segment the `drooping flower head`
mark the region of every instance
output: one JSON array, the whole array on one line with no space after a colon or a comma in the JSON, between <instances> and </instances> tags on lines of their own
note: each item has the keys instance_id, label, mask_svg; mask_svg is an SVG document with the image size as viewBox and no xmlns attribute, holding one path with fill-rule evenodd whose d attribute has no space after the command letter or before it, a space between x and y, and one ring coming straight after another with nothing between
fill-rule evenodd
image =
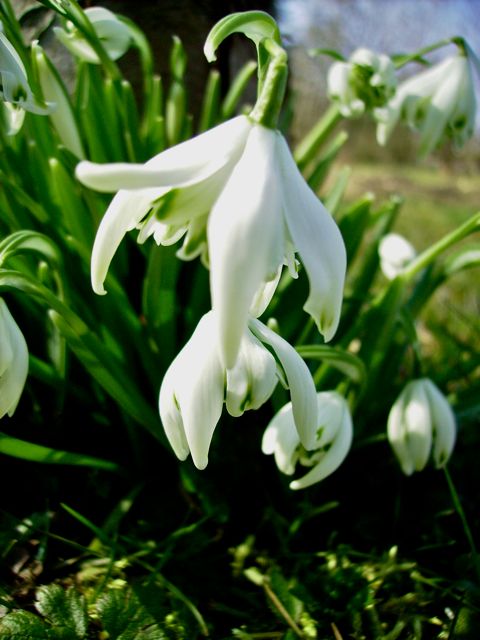
<instances>
[{"instance_id":1,"label":"drooping flower head","mask_svg":"<svg viewBox=\"0 0 480 640\"><path fill-rule=\"evenodd\" d=\"M84 11L96 35L101 42L111 60L116 60L125 54L132 42L132 35L128 25L124 22L114 13L103 7L90 7ZM100 59L97 53L82 32L68 19L65 24L65 28L55 27L54 31L57 38L74 56L92 64L100 64Z\"/></svg>"},{"instance_id":2,"label":"drooping flower head","mask_svg":"<svg viewBox=\"0 0 480 640\"><path fill-rule=\"evenodd\" d=\"M350 449L353 436L353 430L352 421L347 402L339 393L332 391L317 393L317 422L311 424L312 429L311 440L312 445L310 451L306 451L299 439L298 432L295 427L292 410L292 403L286 404L273 418L267 427L262 440L262 451L266 454L273 454L276 464L280 471L287 475L293 475L297 464L311 468L306 474L290 483L290 488L295 489L305 488L322 480L335 471L343 462Z\"/></svg>"},{"instance_id":3,"label":"drooping flower head","mask_svg":"<svg viewBox=\"0 0 480 640\"><path fill-rule=\"evenodd\" d=\"M478 64L475 54L465 43L455 55L448 57L441 62L409 78L400 84L395 95L385 108L376 110L377 126L377 141L382 145L386 143L399 120L403 120L411 128L420 133L419 153L423 156L427 155L447 139L451 139L456 147L461 147L473 134L475 125L476 105L472 68Z\"/></svg>"},{"instance_id":4,"label":"drooping flower head","mask_svg":"<svg viewBox=\"0 0 480 640\"><path fill-rule=\"evenodd\" d=\"M0 418L7 414L11 417L16 409L24 387L28 371L28 348L22 333L10 312L4 300L0 297Z\"/></svg>"},{"instance_id":5,"label":"drooping flower head","mask_svg":"<svg viewBox=\"0 0 480 640\"><path fill-rule=\"evenodd\" d=\"M44 99L51 105L50 119L63 145L79 158L85 158L82 140L68 93L57 71L38 42L33 42L32 47L32 60L38 79Z\"/></svg>"},{"instance_id":6,"label":"drooping flower head","mask_svg":"<svg viewBox=\"0 0 480 640\"><path fill-rule=\"evenodd\" d=\"M430 379L424 378L410 381L403 390L394 404L388 416L387 433L389 441L404 473L409 476L415 471L423 470L431 455L436 468L444 466L452 453L456 437L456 426L454 414L447 400L437 387Z\"/></svg>"},{"instance_id":7,"label":"drooping flower head","mask_svg":"<svg viewBox=\"0 0 480 640\"><path fill-rule=\"evenodd\" d=\"M45 116L49 111L49 106L36 97L29 83L25 67L19 55L4 33L2 24L0 21L0 98L3 102L3 113L8 127L7 134L12 135L17 134L23 123L25 111Z\"/></svg>"},{"instance_id":8,"label":"drooping flower head","mask_svg":"<svg viewBox=\"0 0 480 640\"><path fill-rule=\"evenodd\" d=\"M293 277L297 276L295 254L300 257L309 279L310 294L304 308L314 319L326 340L331 340L338 325L346 266L345 248L337 226L329 213L301 176L283 137L270 123L279 98L273 89L268 90L270 74L274 85L285 64L283 48L277 66L273 62L262 75L263 92L250 116L239 116L200 135L163 152L143 165L119 164L104 165L82 162L77 167L77 177L86 185L102 191L120 190L114 198L98 230L92 256L92 284L96 293L104 293L103 284L111 260L126 231L140 227L138 240L142 242L151 234L159 244L170 244L185 236L179 256L188 259L200 254L209 262L212 303L220 335L220 354L226 369L234 366L255 293L263 283L271 281L282 264L287 264ZM220 36L205 47L211 54L225 35L220 28ZM252 12L272 30L271 19L266 20L261 12ZM255 23L252 39L257 40L260 27ZM248 29L242 21L240 27L236 30ZM274 52L280 47L274 43Z\"/></svg>"},{"instance_id":9,"label":"drooping flower head","mask_svg":"<svg viewBox=\"0 0 480 640\"><path fill-rule=\"evenodd\" d=\"M251 318L248 327L242 335L238 358L234 367L226 370L221 361L218 341L217 324L214 317L214 311L210 311L202 317L192 336L171 364L162 382L159 397L160 416L168 439L177 457L183 461L191 453L194 464L201 470L208 464L208 452L215 428L220 418L224 403L230 416L240 416L248 409L257 409L269 399L278 381L279 371L288 384L292 400L292 422L307 449L312 447L312 425L317 424L315 389L312 377L305 363L288 343L257 320Z\"/></svg>"},{"instance_id":10,"label":"drooping flower head","mask_svg":"<svg viewBox=\"0 0 480 640\"><path fill-rule=\"evenodd\" d=\"M329 97L338 107L341 114L347 118L353 118L361 116L366 112L382 106L394 95L397 83L394 64L389 57L383 54L378 54L366 48L356 49L347 62L337 61L330 67L327 78L327 89Z\"/></svg>"}]
</instances>

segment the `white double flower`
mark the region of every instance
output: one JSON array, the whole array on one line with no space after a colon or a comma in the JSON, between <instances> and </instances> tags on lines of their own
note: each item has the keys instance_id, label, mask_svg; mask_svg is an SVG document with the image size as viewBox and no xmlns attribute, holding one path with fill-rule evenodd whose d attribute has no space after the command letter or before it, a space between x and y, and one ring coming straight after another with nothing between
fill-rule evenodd
<instances>
[{"instance_id":1,"label":"white double flower","mask_svg":"<svg viewBox=\"0 0 480 640\"><path fill-rule=\"evenodd\" d=\"M227 370L222 364L218 342L217 324L212 310L202 317L190 339L176 357L167 371L161 386L159 398L159 411L166 435L177 457L183 461L190 453L196 468L204 469L208 462L208 453L213 434L222 412L224 402L230 415L239 416L249 409L258 409L271 395L280 378L289 386L292 403L292 423L297 430L306 448L313 448L312 431L317 423L317 413L315 387L307 366L292 346L259 321L251 317L247 329L242 333L238 358L234 367Z\"/></svg>"},{"instance_id":2,"label":"white double flower","mask_svg":"<svg viewBox=\"0 0 480 640\"><path fill-rule=\"evenodd\" d=\"M0 297L0 415L0 419L6 414L12 416L19 402L26 381L28 370L28 349L23 334L12 316L4 300Z\"/></svg>"},{"instance_id":3,"label":"white double flower","mask_svg":"<svg viewBox=\"0 0 480 640\"><path fill-rule=\"evenodd\" d=\"M473 135L475 123L476 103L471 65L475 63L473 51L468 50L470 56L460 52L456 55L448 57L441 62L401 83L395 95L385 108L376 110L377 124L377 141L383 145L387 142L398 121L402 119L413 129L420 132L419 153L426 156L447 138L451 138L456 147L460 147Z\"/></svg>"},{"instance_id":4,"label":"white double flower","mask_svg":"<svg viewBox=\"0 0 480 640\"><path fill-rule=\"evenodd\" d=\"M262 451L266 454L273 454L276 464L280 471L287 475L293 475L297 464L312 468L304 476L293 481L289 485L291 489L303 489L322 480L334 472L343 462L350 449L353 436L353 428L351 415L347 402L338 392L329 391L316 393L317 405L317 421L310 423L310 451L306 451L299 438L298 432L295 426L292 403L286 404L273 418L267 427L262 440Z\"/></svg>"},{"instance_id":5,"label":"white double flower","mask_svg":"<svg viewBox=\"0 0 480 640\"><path fill-rule=\"evenodd\" d=\"M336 62L330 67L327 78L327 91L330 98L338 107L341 114L347 118L353 118L361 116L367 111L383 106L393 95L397 84L394 65L390 58L383 54L378 54L366 48L361 48L356 50L346 62Z\"/></svg>"},{"instance_id":6,"label":"white double flower","mask_svg":"<svg viewBox=\"0 0 480 640\"><path fill-rule=\"evenodd\" d=\"M446 398L431 380L425 378L412 381L407 384L392 407L388 417L387 432L389 441L404 473L409 476L415 471L421 471L426 466L431 454L436 468L444 467L452 452L456 437L456 426L454 414Z\"/></svg>"},{"instance_id":7,"label":"white double flower","mask_svg":"<svg viewBox=\"0 0 480 640\"><path fill-rule=\"evenodd\" d=\"M314 319L325 340L331 340L339 321L346 265L345 247L336 223L301 175L283 137L279 132L254 123L246 116L238 116L188 141L162 152L144 164L123 163L102 165L86 162L79 163L76 172L78 179L89 187L103 191L120 190L113 199L99 227L92 254L92 286L97 293L105 293L103 285L112 257L126 232L136 227L140 228L139 243L152 234L158 244L171 244L186 235L179 256L187 259L208 251L212 305L218 322L221 360L226 369L234 366L247 323L252 300L262 283L272 280L282 264L287 264L292 275L296 276L295 251L299 255L309 278L310 292L304 308Z\"/></svg>"}]
</instances>

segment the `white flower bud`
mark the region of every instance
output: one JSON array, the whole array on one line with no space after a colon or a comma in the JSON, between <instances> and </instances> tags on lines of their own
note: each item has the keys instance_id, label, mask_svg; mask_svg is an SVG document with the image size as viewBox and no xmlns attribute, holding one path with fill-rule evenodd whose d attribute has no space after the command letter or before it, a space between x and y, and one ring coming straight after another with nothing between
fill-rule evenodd
<instances>
[{"instance_id":1,"label":"white flower bud","mask_svg":"<svg viewBox=\"0 0 480 640\"><path fill-rule=\"evenodd\" d=\"M28 348L22 333L11 314L4 300L0 298L0 418L6 414L12 416L18 404L26 381L28 370Z\"/></svg>"},{"instance_id":2,"label":"white flower bud","mask_svg":"<svg viewBox=\"0 0 480 640\"><path fill-rule=\"evenodd\" d=\"M431 455L437 468L444 466L450 457L454 446L456 435L455 417L449 404L445 397L431 380L424 378L412 381L407 384L392 407L388 418L387 433L389 441L404 473L409 476L415 471L421 471L426 465Z\"/></svg>"}]
</instances>

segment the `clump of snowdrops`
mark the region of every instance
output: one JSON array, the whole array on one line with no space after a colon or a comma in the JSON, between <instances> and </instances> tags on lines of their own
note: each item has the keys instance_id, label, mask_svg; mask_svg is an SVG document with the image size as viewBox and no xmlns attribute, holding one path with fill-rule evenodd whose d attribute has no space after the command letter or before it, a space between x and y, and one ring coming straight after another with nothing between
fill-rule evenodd
<instances>
[{"instance_id":1,"label":"clump of snowdrops","mask_svg":"<svg viewBox=\"0 0 480 640\"><path fill-rule=\"evenodd\" d=\"M244 437L257 440L257 449L272 455L281 473L298 476L289 486L301 490L334 473L358 443L377 437L388 439L404 473L420 471L430 462L443 468L452 454L457 436L455 378L439 387L424 366L418 320L435 290L458 272L479 265L479 249L458 242L479 229L478 212L422 253L391 232L402 205L398 196L378 205L370 194L346 206L343 201L349 173L335 162L347 138L339 129L344 118L374 117L378 142L383 145L401 121L420 134L419 153L424 156L450 140L459 147L473 134L476 106L472 76L478 61L467 43L457 37L408 56L390 57L364 49L332 64L328 77L331 106L293 150L281 119L288 79L288 56L274 19L260 11L227 15L209 32L203 52L212 63L223 40L239 33L255 44L257 60L243 67L223 96L215 68L208 78L199 120L195 123L186 109L185 51L177 38L171 47L171 84L166 88L155 72L150 46L136 24L99 6L83 11L74 1L41 2L57 16L56 36L73 56L73 76L67 84L39 41L26 43L9 1L1 1L0 59L2 127L0 218L1 357L0 398L1 416L55 401L60 416L66 403L88 403L93 421L115 421L136 441L144 428L153 438L159 460L174 453L182 461L190 455L198 470L221 453L214 445L225 414L236 418L248 411L255 429L245 430ZM4 418L0 452L21 458L118 470L118 461L97 457L93 443L80 443L81 455L22 439L14 419ZM457 51L398 85L397 70L446 44ZM144 81L138 97L116 63L129 48L137 49ZM241 96L256 70L257 100L246 106Z\"/></svg>"}]
</instances>

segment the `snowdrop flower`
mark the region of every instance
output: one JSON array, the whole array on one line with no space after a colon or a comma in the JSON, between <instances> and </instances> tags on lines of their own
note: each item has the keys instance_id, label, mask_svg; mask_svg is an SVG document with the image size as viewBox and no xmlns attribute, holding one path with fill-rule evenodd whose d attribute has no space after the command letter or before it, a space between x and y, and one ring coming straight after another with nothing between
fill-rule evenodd
<instances>
[{"instance_id":1,"label":"snowdrop flower","mask_svg":"<svg viewBox=\"0 0 480 640\"><path fill-rule=\"evenodd\" d=\"M402 118L413 129L420 132L420 154L424 156L430 153L446 138L452 138L456 147L460 147L473 135L476 110L476 103L471 66L469 57L460 51L457 55L448 57L441 62L401 83L396 94L385 108L376 110L375 114L378 121L377 132L377 140L382 146L386 143L398 121Z\"/></svg>"},{"instance_id":2,"label":"snowdrop flower","mask_svg":"<svg viewBox=\"0 0 480 640\"><path fill-rule=\"evenodd\" d=\"M347 402L339 393L332 391L317 393L317 422L312 424L312 430L313 442L312 451L307 452L301 443L294 423L292 411L292 403L286 404L273 418L267 427L262 440L262 451L266 454L273 454L278 468L282 472L287 475L293 475L297 463L303 466L312 468L304 476L290 483L290 489L302 489L322 480L335 471L343 462L350 449L353 436L353 430L352 421Z\"/></svg>"},{"instance_id":3,"label":"snowdrop flower","mask_svg":"<svg viewBox=\"0 0 480 640\"><path fill-rule=\"evenodd\" d=\"M431 454L436 468L444 467L452 452L456 437L456 427L454 414L446 398L431 380L425 378L412 381L407 384L392 407L388 418L387 433L389 441L404 473L409 476L415 471L421 471L426 465Z\"/></svg>"},{"instance_id":4,"label":"snowdrop flower","mask_svg":"<svg viewBox=\"0 0 480 640\"><path fill-rule=\"evenodd\" d=\"M393 96L396 86L395 68L390 58L383 54L377 54L365 48L356 50L347 62L336 62L330 67L327 78L327 89L330 99L337 104L340 112L345 118L354 118L360 116L367 111L382 106Z\"/></svg>"},{"instance_id":5,"label":"snowdrop flower","mask_svg":"<svg viewBox=\"0 0 480 640\"><path fill-rule=\"evenodd\" d=\"M132 36L128 25L120 20L117 15L102 7L87 8L84 12L111 60L115 60L124 55L132 43ZM54 28L55 35L66 48L76 57L89 63L100 64L100 60L95 50L71 21L67 21L64 29L58 27Z\"/></svg>"},{"instance_id":6,"label":"snowdrop flower","mask_svg":"<svg viewBox=\"0 0 480 640\"><path fill-rule=\"evenodd\" d=\"M0 21L0 99L4 101L3 112L8 128L7 135L15 135L19 130L23 123L25 111L29 111L43 116L49 112L49 107L36 98L29 84L25 67L20 57L3 32L3 27Z\"/></svg>"},{"instance_id":7,"label":"snowdrop flower","mask_svg":"<svg viewBox=\"0 0 480 640\"><path fill-rule=\"evenodd\" d=\"M17 406L24 387L28 371L28 348L22 333L11 314L4 300L0 297L0 419L6 414L12 416Z\"/></svg>"},{"instance_id":8,"label":"snowdrop flower","mask_svg":"<svg viewBox=\"0 0 480 640\"><path fill-rule=\"evenodd\" d=\"M281 264L287 264L293 277L297 276L295 255L297 251L310 281L310 294L304 308L315 320L326 341L333 337L339 321L346 265L345 247L336 223L300 174L285 140L279 132L256 123L246 116L238 116L188 141L162 152L143 165L122 163L102 165L86 162L79 163L76 171L78 179L89 187L104 191L120 190L114 198L99 227L92 254L92 284L96 293L104 293L103 283L112 257L126 232L140 226L139 242L152 235L159 244L171 244L187 233L180 257L190 258L205 252L208 243L212 305L218 319L221 358L226 368L233 368L247 322L252 300L262 283L272 280Z\"/></svg>"},{"instance_id":9,"label":"snowdrop flower","mask_svg":"<svg viewBox=\"0 0 480 640\"><path fill-rule=\"evenodd\" d=\"M393 233L389 233L384 236L380 242L378 251L380 259L380 266L383 273L388 279L392 280L402 272L405 267L416 257L416 252L412 244L399 234Z\"/></svg>"},{"instance_id":10,"label":"snowdrop flower","mask_svg":"<svg viewBox=\"0 0 480 640\"><path fill-rule=\"evenodd\" d=\"M213 434L225 403L227 411L233 416L240 416L246 410L259 408L271 395L281 375L289 386L292 400L293 420L307 448L312 446L311 436L312 426L317 424L315 390L313 380L307 366L291 345L256 319L251 319L249 325L242 335L238 358L234 367L226 370L220 358L214 312L210 311L202 317L192 336L171 364L162 382L159 397L159 411L166 435L177 457L184 461L190 452L195 466L201 470L208 464L208 453ZM268 346L275 355L270 352L264 345Z\"/></svg>"}]
</instances>

